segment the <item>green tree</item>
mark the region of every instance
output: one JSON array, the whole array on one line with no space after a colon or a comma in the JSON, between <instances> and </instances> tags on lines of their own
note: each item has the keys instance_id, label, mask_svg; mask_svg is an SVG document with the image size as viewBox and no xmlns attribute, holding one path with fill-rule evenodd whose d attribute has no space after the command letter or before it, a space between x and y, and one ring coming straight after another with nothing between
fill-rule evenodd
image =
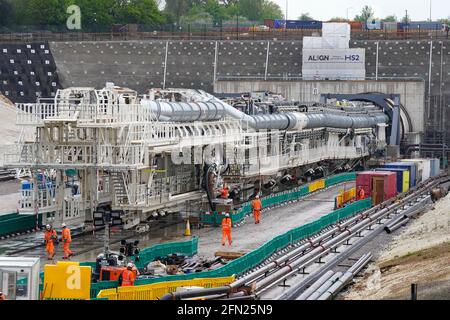
<instances>
[{"instance_id":1,"label":"green tree","mask_svg":"<svg viewBox=\"0 0 450 320\"><path fill-rule=\"evenodd\" d=\"M302 13L298 18L298 20L307 21L312 21L314 20L309 13Z\"/></svg>"},{"instance_id":2,"label":"green tree","mask_svg":"<svg viewBox=\"0 0 450 320\"><path fill-rule=\"evenodd\" d=\"M189 12L191 8L192 8L187 0L166 0L166 4L164 10L166 13L172 17L173 21L179 23L182 16Z\"/></svg>"},{"instance_id":3,"label":"green tree","mask_svg":"<svg viewBox=\"0 0 450 320\"><path fill-rule=\"evenodd\" d=\"M374 16L374 12L373 10L369 5L368 7L367 5L363 7L360 15L356 15L354 19L355 21L366 22L371 18L375 17Z\"/></svg>"},{"instance_id":4,"label":"green tree","mask_svg":"<svg viewBox=\"0 0 450 320\"><path fill-rule=\"evenodd\" d=\"M66 8L65 0L27 0L25 7L22 8L24 16L24 24L33 25L65 25L66 19Z\"/></svg>"},{"instance_id":5,"label":"green tree","mask_svg":"<svg viewBox=\"0 0 450 320\"><path fill-rule=\"evenodd\" d=\"M283 13L279 5L272 1L266 0L264 0L262 6L260 18L259 20L261 21L265 19L282 19L283 17Z\"/></svg>"},{"instance_id":6,"label":"green tree","mask_svg":"<svg viewBox=\"0 0 450 320\"><path fill-rule=\"evenodd\" d=\"M130 0L118 4L115 14L116 22L121 23L153 24L159 24L163 23L163 18L161 14L158 9L156 2L153 0Z\"/></svg>"},{"instance_id":7,"label":"green tree","mask_svg":"<svg viewBox=\"0 0 450 320\"><path fill-rule=\"evenodd\" d=\"M13 7L9 0L0 0L0 26L7 26L11 24L14 20L15 12Z\"/></svg>"},{"instance_id":8,"label":"green tree","mask_svg":"<svg viewBox=\"0 0 450 320\"><path fill-rule=\"evenodd\" d=\"M261 20L262 16L263 0L242 0L237 4L240 15L242 15L248 18L249 20L254 21Z\"/></svg>"},{"instance_id":9,"label":"green tree","mask_svg":"<svg viewBox=\"0 0 450 320\"><path fill-rule=\"evenodd\" d=\"M396 16L397 15L390 15L388 16L387 16L383 19L381 20L384 22L397 22L398 20Z\"/></svg>"},{"instance_id":10,"label":"green tree","mask_svg":"<svg viewBox=\"0 0 450 320\"><path fill-rule=\"evenodd\" d=\"M224 6L220 5L220 3L216 0L207 0L205 6L205 11L212 16L214 25L215 24L221 24L223 20L225 20L227 17Z\"/></svg>"}]
</instances>

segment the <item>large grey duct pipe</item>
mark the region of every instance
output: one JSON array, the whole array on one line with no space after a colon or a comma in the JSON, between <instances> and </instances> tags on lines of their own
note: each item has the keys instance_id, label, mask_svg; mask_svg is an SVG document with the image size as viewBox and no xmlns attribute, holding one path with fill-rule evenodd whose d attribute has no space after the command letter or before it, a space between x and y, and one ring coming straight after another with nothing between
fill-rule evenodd
<instances>
[{"instance_id":1,"label":"large grey duct pipe","mask_svg":"<svg viewBox=\"0 0 450 320\"><path fill-rule=\"evenodd\" d=\"M248 115L240 111L218 99L214 98L207 102L194 102L188 103L145 100L141 100L141 105L145 108L149 108L152 112L156 120L182 122L210 120L218 120L227 116L241 121L246 125L256 130L285 130L294 129L299 130L326 127L347 129L348 128L367 128L372 127L380 123L386 123L388 119L387 115L383 114L369 115L346 115L319 113L315 114L311 113L301 113L297 112L262 115Z\"/></svg>"}]
</instances>

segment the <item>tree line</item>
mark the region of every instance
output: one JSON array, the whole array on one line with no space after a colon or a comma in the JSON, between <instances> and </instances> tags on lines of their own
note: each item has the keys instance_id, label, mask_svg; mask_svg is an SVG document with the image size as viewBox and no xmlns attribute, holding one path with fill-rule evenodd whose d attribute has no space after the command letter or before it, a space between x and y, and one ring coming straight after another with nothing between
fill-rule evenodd
<instances>
[{"instance_id":1,"label":"tree line","mask_svg":"<svg viewBox=\"0 0 450 320\"><path fill-rule=\"evenodd\" d=\"M375 19L384 22L402 22L407 23L412 21L410 16L406 14L401 18L397 18L396 14L389 15L383 18L376 18L374 9L367 5L362 8L360 13L356 14L352 20L362 22L366 22L370 19ZM310 21L315 20L310 14L306 12L301 14L298 18L300 20L308 20ZM341 17L334 17L329 20L335 22L346 22L352 19ZM449 22L449 18L437 19L438 22L447 23Z\"/></svg>"},{"instance_id":2,"label":"tree line","mask_svg":"<svg viewBox=\"0 0 450 320\"><path fill-rule=\"evenodd\" d=\"M282 19L283 15L281 8L271 0L143 0L5 0L0 0L0 26L4 27L25 26L65 26L69 14L65 11L71 5L76 5L80 7L82 23L83 27L133 23L147 25L160 25L190 23L198 23L220 25L223 21L237 19L242 22L249 21L261 22L265 19Z\"/></svg>"}]
</instances>

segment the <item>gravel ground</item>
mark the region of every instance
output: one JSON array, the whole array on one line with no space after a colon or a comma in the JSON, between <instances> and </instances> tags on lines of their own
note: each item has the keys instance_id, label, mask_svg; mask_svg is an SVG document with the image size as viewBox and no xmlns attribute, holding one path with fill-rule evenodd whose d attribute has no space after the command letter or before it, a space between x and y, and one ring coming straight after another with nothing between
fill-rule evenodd
<instances>
[{"instance_id":1,"label":"gravel ground","mask_svg":"<svg viewBox=\"0 0 450 320\"><path fill-rule=\"evenodd\" d=\"M450 205L450 194L437 202L434 209L428 211L392 235L383 234L378 238L379 242L375 241L379 246L373 248L375 253L374 258L375 262L370 265L361 278L356 280L354 285L349 287L347 291L340 295L340 299L358 300L365 299L409 299L410 285L418 282L419 290L418 299L450 299L450 291L448 285L450 281L450 230L450 214L448 209Z\"/></svg>"}]
</instances>

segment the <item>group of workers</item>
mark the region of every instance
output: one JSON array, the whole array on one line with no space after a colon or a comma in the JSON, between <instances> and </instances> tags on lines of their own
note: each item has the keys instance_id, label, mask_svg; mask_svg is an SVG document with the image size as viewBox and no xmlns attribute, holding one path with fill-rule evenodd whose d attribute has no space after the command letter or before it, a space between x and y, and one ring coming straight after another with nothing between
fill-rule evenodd
<instances>
[{"instance_id":1,"label":"group of workers","mask_svg":"<svg viewBox=\"0 0 450 320\"><path fill-rule=\"evenodd\" d=\"M232 243L232 239L231 235L232 221L228 212L227 214L226 212L225 217L222 221L222 246L225 246L226 241L228 238L228 242L231 247ZM262 206L261 199L260 201L259 195L256 195L254 200L251 202L253 213L255 224L260 224Z\"/></svg>"},{"instance_id":2,"label":"group of workers","mask_svg":"<svg viewBox=\"0 0 450 320\"><path fill-rule=\"evenodd\" d=\"M55 246L58 242L58 238L57 233L48 223L46 229L44 233L45 245L46 245L47 259L52 260L55 255ZM61 226L62 226L62 230L61 241L63 245L64 254L63 259L69 259L74 253L70 249L70 243L72 242L70 229L69 229L64 222Z\"/></svg>"}]
</instances>

